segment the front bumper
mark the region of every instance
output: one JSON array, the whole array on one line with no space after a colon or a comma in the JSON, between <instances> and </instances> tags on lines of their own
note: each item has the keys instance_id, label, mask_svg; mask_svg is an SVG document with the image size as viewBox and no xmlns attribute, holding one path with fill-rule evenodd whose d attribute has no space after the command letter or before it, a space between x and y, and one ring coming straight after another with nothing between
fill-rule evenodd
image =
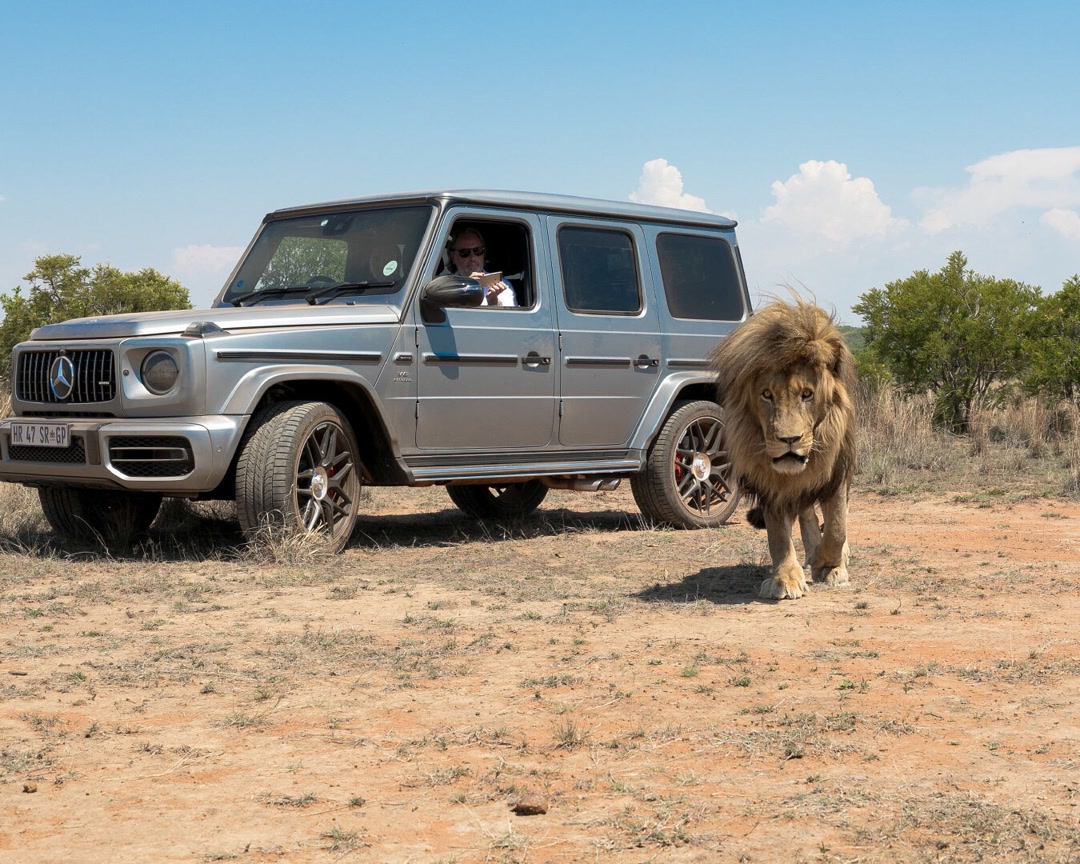
<instances>
[{"instance_id":1,"label":"front bumper","mask_svg":"<svg viewBox=\"0 0 1080 864\"><path fill-rule=\"evenodd\" d=\"M10 417L0 421L0 481L37 485L59 485L158 492L185 497L212 490L219 485L230 465L248 415L215 415L196 418L128 419L48 418L69 423L71 444L64 448L13 446L11 442L11 423L29 418Z\"/></svg>"}]
</instances>

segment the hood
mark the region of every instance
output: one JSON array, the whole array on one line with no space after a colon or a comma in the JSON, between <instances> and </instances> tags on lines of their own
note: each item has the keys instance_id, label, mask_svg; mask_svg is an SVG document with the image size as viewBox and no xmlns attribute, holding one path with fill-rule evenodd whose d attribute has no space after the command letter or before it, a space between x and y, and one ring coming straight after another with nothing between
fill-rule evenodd
<instances>
[{"instance_id":1,"label":"hood","mask_svg":"<svg viewBox=\"0 0 1080 864\"><path fill-rule=\"evenodd\" d=\"M306 304L215 308L132 313L74 319L36 328L29 337L38 341L95 339L113 339L144 336L179 336L190 324L209 321L228 332L257 328L329 326L352 324L392 324L400 321L397 308L383 304L348 305L337 303L320 306L310 306Z\"/></svg>"}]
</instances>

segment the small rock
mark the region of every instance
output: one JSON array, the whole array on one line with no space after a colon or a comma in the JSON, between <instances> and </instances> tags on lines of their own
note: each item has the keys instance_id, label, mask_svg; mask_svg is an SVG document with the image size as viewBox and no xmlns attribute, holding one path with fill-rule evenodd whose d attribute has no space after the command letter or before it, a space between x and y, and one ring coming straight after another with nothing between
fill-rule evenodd
<instances>
[{"instance_id":1,"label":"small rock","mask_svg":"<svg viewBox=\"0 0 1080 864\"><path fill-rule=\"evenodd\" d=\"M22 792L27 793L35 793L37 790L37 783L24 783Z\"/></svg>"},{"instance_id":2,"label":"small rock","mask_svg":"<svg viewBox=\"0 0 1080 864\"><path fill-rule=\"evenodd\" d=\"M547 802L542 796L534 794L526 794L510 805L513 812L517 815L526 816L546 814L548 809Z\"/></svg>"}]
</instances>

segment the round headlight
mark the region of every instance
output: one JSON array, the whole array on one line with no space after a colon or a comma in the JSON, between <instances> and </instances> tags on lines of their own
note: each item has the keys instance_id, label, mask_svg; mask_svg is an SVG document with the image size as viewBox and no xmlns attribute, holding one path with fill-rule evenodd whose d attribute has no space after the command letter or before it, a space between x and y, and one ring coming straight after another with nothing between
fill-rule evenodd
<instances>
[{"instance_id":1,"label":"round headlight","mask_svg":"<svg viewBox=\"0 0 1080 864\"><path fill-rule=\"evenodd\" d=\"M167 393L174 387L179 376L179 368L177 362L171 354L162 350L156 350L148 354L141 363L141 379L148 390L156 395L161 395Z\"/></svg>"}]
</instances>

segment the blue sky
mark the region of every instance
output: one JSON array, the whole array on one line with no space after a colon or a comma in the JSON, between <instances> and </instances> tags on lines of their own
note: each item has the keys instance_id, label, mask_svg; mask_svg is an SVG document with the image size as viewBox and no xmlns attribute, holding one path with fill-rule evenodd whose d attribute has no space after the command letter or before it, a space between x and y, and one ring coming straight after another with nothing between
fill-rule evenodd
<instances>
[{"instance_id":1,"label":"blue sky","mask_svg":"<svg viewBox=\"0 0 1080 864\"><path fill-rule=\"evenodd\" d=\"M198 306L209 304L265 212L283 206L386 192L436 188L519 189L683 206L735 216L752 295L776 294L784 283L802 286L849 324L862 323L849 309L862 293L920 269L938 270L953 249L963 250L975 272L1021 280L1053 294L1080 266L1080 4L1073 2L765 2L752 4L609 2L276 2L8 2L0 32L0 290L9 294L42 254L65 252L132 271L151 266L181 280Z\"/></svg>"}]
</instances>

